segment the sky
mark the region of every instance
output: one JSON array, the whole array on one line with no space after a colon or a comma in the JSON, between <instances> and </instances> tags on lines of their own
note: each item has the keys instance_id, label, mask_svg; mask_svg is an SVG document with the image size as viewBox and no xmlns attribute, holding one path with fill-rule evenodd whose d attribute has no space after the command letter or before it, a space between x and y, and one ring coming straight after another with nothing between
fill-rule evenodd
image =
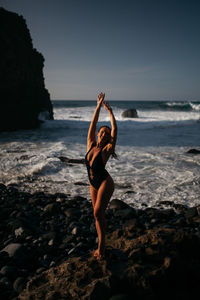
<instances>
[{"instance_id":1,"label":"sky","mask_svg":"<svg viewBox=\"0 0 200 300\"><path fill-rule=\"evenodd\" d=\"M108 100L171 100L200 101L200 0L194 0L53 0L0 0L0 6L10 11L15 12L24 17L28 26L33 41L33 45L45 58L44 74L46 87L50 93L51 99L66 100L94 100L99 92L104 91Z\"/></svg>"}]
</instances>

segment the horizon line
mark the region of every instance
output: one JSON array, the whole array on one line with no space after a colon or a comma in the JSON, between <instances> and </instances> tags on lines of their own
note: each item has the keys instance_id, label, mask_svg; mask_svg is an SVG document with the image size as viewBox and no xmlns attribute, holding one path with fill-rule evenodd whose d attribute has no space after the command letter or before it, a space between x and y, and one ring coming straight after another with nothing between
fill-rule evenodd
<instances>
[{"instance_id":1,"label":"horizon line","mask_svg":"<svg viewBox=\"0 0 200 300\"><path fill-rule=\"evenodd\" d=\"M173 101L177 102L175 101L184 102L199 102L200 100L193 100L195 99L191 100L187 99L183 100L171 99L143 99L142 100L136 99L131 99L133 100L127 99L122 99L124 100L118 99L111 99L107 101L156 101L154 102L159 101ZM52 101L98 101L95 99L49 99Z\"/></svg>"}]
</instances>

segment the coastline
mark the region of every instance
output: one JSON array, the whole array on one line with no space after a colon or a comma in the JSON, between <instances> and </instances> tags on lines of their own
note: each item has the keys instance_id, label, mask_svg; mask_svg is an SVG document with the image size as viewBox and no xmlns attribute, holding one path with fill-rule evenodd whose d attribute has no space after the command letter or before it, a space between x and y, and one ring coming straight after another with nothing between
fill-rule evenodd
<instances>
[{"instance_id":1,"label":"coastline","mask_svg":"<svg viewBox=\"0 0 200 300\"><path fill-rule=\"evenodd\" d=\"M1 204L1 226L0 269L0 287L2 299L64 299L113 299L123 293L125 299L158 299L162 298L166 299L173 295L187 299L198 292L198 279L200 275L200 206L189 207L169 201L161 201L156 208L136 209L120 200L112 199L106 212L107 217L107 241L106 256L104 260L100 262L93 258L92 252L97 246L96 231L93 218L92 206L89 200L80 196L73 197L68 193L45 194L39 191L33 194L22 192L11 186L0 184Z\"/></svg>"}]
</instances>

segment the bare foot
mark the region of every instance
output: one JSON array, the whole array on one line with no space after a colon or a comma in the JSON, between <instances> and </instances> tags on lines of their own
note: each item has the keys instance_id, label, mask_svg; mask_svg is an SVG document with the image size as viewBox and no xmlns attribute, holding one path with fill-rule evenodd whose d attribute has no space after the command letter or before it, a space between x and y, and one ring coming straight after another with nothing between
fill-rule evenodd
<instances>
[{"instance_id":1,"label":"bare foot","mask_svg":"<svg viewBox=\"0 0 200 300\"><path fill-rule=\"evenodd\" d=\"M94 257L98 260L102 260L104 258L104 254L100 253L99 249L97 249L96 251L95 249L93 256L94 254Z\"/></svg>"}]
</instances>

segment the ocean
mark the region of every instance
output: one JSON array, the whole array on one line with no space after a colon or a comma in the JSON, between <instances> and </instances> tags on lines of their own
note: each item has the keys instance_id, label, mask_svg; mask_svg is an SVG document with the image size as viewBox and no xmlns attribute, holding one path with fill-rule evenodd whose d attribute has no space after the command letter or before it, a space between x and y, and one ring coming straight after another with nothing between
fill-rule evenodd
<instances>
[{"instance_id":1,"label":"ocean","mask_svg":"<svg viewBox=\"0 0 200 300\"><path fill-rule=\"evenodd\" d=\"M109 159L106 168L115 181L115 190L112 198L120 199L132 205L136 208L155 207L162 201L171 201L185 205L192 206L200 204L200 155L188 154L187 151L192 148L200 149L200 102L174 101L110 101L118 126L118 136L116 148L118 159ZM21 190L33 193L37 191L43 191L49 193L65 193L71 196L80 195L90 200L88 180L85 165L78 163L66 163L61 157L72 159L83 159L86 152L87 131L96 105L95 101L58 101L53 101L54 115L55 121L44 120L40 128L33 130L22 130L14 132L6 132L0 133L0 158L1 162L0 177L0 183L17 187ZM122 118L122 112L129 108L135 108L138 113L138 118ZM102 108L97 128L104 124L109 125L109 117L107 112Z\"/></svg>"}]
</instances>

